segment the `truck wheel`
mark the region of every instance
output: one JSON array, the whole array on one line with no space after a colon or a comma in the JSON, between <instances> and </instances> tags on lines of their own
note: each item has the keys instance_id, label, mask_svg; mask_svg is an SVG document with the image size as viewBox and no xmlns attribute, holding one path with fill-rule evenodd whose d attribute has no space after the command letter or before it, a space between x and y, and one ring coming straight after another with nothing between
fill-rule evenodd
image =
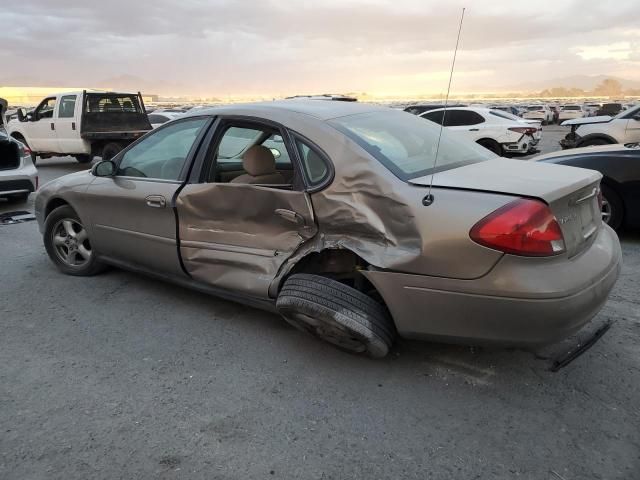
<instances>
[{"instance_id":1,"label":"truck wheel","mask_svg":"<svg viewBox=\"0 0 640 480\"><path fill-rule=\"evenodd\" d=\"M276 306L286 321L295 327L350 353L366 355L375 358L385 357L392 345L396 334L394 325L385 307L363 293L339 282L325 277L308 274L294 274L286 280L278 296Z\"/></svg>"},{"instance_id":2,"label":"truck wheel","mask_svg":"<svg viewBox=\"0 0 640 480\"><path fill-rule=\"evenodd\" d=\"M118 143L114 142L110 142L105 145L102 152L102 160L105 161L110 160L122 150L122 146Z\"/></svg>"},{"instance_id":3,"label":"truck wheel","mask_svg":"<svg viewBox=\"0 0 640 480\"><path fill-rule=\"evenodd\" d=\"M13 137L15 139L22 143L26 146L31 150L23 136L19 134L14 134ZM36 166L37 156L36 152L31 151L31 159L34 165L35 166Z\"/></svg>"},{"instance_id":4,"label":"truck wheel","mask_svg":"<svg viewBox=\"0 0 640 480\"><path fill-rule=\"evenodd\" d=\"M53 210L48 216L45 221L43 238L46 251L53 262L60 271L69 275L80 276L86 276L95 275L105 269L105 265L98 261L93 250L86 230L76 212L69 205L63 205Z\"/></svg>"},{"instance_id":5,"label":"truck wheel","mask_svg":"<svg viewBox=\"0 0 640 480\"><path fill-rule=\"evenodd\" d=\"M84 154L82 155L76 155L75 158L78 162L82 164L86 163L90 163L93 159L93 155Z\"/></svg>"}]
</instances>

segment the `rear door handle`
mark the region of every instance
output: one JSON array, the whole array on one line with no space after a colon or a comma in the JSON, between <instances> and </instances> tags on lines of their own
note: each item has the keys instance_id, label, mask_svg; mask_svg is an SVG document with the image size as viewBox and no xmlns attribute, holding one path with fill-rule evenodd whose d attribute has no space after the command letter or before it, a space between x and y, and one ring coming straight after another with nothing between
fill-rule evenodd
<instances>
[{"instance_id":1,"label":"rear door handle","mask_svg":"<svg viewBox=\"0 0 640 480\"><path fill-rule=\"evenodd\" d=\"M469 129L469 131L479 131L479 129L477 128L471 128L473 129Z\"/></svg>"},{"instance_id":2,"label":"rear door handle","mask_svg":"<svg viewBox=\"0 0 640 480\"><path fill-rule=\"evenodd\" d=\"M288 221L294 223L299 226L304 226L305 222L304 217L296 212L286 209L276 209L275 214Z\"/></svg>"},{"instance_id":3,"label":"rear door handle","mask_svg":"<svg viewBox=\"0 0 640 480\"><path fill-rule=\"evenodd\" d=\"M51 125L50 126L51 130L55 130L55 126L53 122L49 124Z\"/></svg>"},{"instance_id":4,"label":"rear door handle","mask_svg":"<svg viewBox=\"0 0 640 480\"><path fill-rule=\"evenodd\" d=\"M145 199L147 206L154 208L164 208L166 205L166 201L164 197L160 195L150 195L145 198Z\"/></svg>"}]
</instances>

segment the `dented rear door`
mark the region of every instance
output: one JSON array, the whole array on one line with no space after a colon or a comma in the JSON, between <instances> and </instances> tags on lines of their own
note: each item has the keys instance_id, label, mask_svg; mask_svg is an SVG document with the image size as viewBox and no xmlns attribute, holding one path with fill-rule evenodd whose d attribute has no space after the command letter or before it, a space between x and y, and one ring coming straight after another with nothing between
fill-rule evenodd
<instances>
[{"instance_id":1,"label":"dented rear door","mask_svg":"<svg viewBox=\"0 0 640 480\"><path fill-rule=\"evenodd\" d=\"M317 230L310 200L306 192L238 183L202 183L186 185L177 197L176 205L179 221L180 254L185 268L194 279L216 287L260 297L267 298L269 285L282 265L304 241L314 236Z\"/></svg>"}]
</instances>

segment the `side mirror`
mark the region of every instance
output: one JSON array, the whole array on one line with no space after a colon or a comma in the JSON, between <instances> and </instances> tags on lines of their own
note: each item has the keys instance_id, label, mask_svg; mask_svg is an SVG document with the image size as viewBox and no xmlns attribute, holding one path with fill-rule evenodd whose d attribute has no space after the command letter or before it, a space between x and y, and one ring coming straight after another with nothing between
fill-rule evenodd
<instances>
[{"instance_id":1,"label":"side mirror","mask_svg":"<svg viewBox=\"0 0 640 480\"><path fill-rule=\"evenodd\" d=\"M19 108L17 111L17 117L19 122L23 122L27 121L27 114L26 109L22 108Z\"/></svg>"},{"instance_id":2,"label":"side mirror","mask_svg":"<svg viewBox=\"0 0 640 480\"><path fill-rule=\"evenodd\" d=\"M114 162L109 160L105 161L102 161L98 163L93 167L92 172L94 176L101 177L110 177L115 175L116 171L116 166Z\"/></svg>"}]
</instances>

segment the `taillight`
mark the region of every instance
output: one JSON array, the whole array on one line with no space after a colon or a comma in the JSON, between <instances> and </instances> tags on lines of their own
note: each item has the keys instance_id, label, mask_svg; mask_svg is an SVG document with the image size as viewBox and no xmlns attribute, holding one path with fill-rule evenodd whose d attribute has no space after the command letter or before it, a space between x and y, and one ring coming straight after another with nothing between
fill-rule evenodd
<instances>
[{"instance_id":1,"label":"taillight","mask_svg":"<svg viewBox=\"0 0 640 480\"><path fill-rule=\"evenodd\" d=\"M471 239L481 245L510 254L525 256L550 256L559 254L565 251L565 245L562 233L556 218L546 204L538 200L524 199L519 199L508 204L493 212L474 225L470 232Z\"/></svg>"},{"instance_id":2,"label":"taillight","mask_svg":"<svg viewBox=\"0 0 640 480\"><path fill-rule=\"evenodd\" d=\"M523 134L527 134L531 135L535 133L537 130L537 128L529 127L509 127L508 130Z\"/></svg>"}]
</instances>

